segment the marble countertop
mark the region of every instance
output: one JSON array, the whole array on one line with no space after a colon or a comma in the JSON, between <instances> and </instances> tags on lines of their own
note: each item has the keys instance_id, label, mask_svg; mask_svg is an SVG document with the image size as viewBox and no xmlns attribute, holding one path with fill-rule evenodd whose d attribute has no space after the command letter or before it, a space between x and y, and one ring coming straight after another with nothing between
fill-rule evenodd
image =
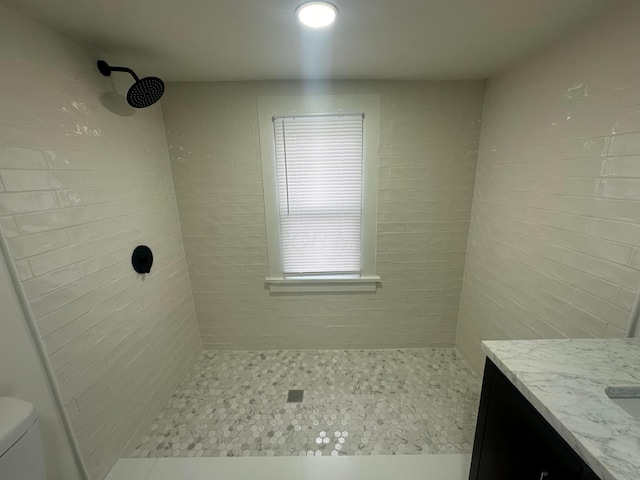
<instances>
[{"instance_id":1,"label":"marble countertop","mask_svg":"<svg viewBox=\"0 0 640 480\"><path fill-rule=\"evenodd\" d=\"M640 385L640 339L563 339L559 340L494 341L483 342L483 349L487 355L602 480L640 480L640 423L611 401L605 394L605 387L619 385Z\"/></svg>"}]
</instances>

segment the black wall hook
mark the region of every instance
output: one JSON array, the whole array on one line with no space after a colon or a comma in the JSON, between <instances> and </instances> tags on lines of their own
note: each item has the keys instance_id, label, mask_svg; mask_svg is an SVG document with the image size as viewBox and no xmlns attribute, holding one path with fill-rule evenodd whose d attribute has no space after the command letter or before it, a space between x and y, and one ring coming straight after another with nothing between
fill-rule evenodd
<instances>
[{"instance_id":1,"label":"black wall hook","mask_svg":"<svg viewBox=\"0 0 640 480\"><path fill-rule=\"evenodd\" d=\"M144 245L140 245L135 248L132 255L132 264L135 271L141 274L148 273L150 272L153 261L153 256L152 252L150 248Z\"/></svg>"}]
</instances>

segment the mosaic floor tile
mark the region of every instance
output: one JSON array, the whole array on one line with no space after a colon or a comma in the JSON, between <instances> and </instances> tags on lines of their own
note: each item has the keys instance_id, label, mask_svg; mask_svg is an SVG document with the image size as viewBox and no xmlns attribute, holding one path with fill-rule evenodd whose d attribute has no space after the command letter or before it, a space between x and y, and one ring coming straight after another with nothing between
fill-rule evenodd
<instances>
[{"instance_id":1,"label":"mosaic floor tile","mask_svg":"<svg viewBox=\"0 0 640 480\"><path fill-rule=\"evenodd\" d=\"M139 457L350 455L454 453L471 453L480 388L479 381L454 349L407 349L401 350L296 351L209 351L205 353L173 395L130 456ZM305 390L302 403L287 403L288 390Z\"/></svg>"}]
</instances>

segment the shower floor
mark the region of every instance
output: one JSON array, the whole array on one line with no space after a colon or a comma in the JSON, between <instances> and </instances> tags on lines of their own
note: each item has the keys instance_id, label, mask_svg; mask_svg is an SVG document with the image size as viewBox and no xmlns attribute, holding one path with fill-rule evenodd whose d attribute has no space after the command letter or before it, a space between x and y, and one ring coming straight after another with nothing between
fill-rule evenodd
<instances>
[{"instance_id":1,"label":"shower floor","mask_svg":"<svg viewBox=\"0 0 640 480\"><path fill-rule=\"evenodd\" d=\"M130 456L136 457L298 456L467 453L471 451L481 383L454 349L405 349L399 350L297 351L206 351L160 413ZM302 403L287 403L288 390L305 390Z\"/></svg>"}]
</instances>

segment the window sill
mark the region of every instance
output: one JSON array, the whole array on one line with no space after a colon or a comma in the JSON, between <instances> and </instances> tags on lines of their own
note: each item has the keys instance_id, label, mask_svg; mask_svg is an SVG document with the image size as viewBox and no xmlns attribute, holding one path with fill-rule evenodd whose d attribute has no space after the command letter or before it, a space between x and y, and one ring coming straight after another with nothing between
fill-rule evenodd
<instances>
[{"instance_id":1,"label":"window sill","mask_svg":"<svg viewBox=\"0 0 640 480\"><path fill-rule=\"evenodd\" d=\"M265 282L269 287L271 293L294 293L298 292L302 293L325 292L363 292L376 291L377 285L382 282L380 276L364 276L351 278L339 277L299 277L297 278L267 277Z\"/></svg>"}]
</instances>

